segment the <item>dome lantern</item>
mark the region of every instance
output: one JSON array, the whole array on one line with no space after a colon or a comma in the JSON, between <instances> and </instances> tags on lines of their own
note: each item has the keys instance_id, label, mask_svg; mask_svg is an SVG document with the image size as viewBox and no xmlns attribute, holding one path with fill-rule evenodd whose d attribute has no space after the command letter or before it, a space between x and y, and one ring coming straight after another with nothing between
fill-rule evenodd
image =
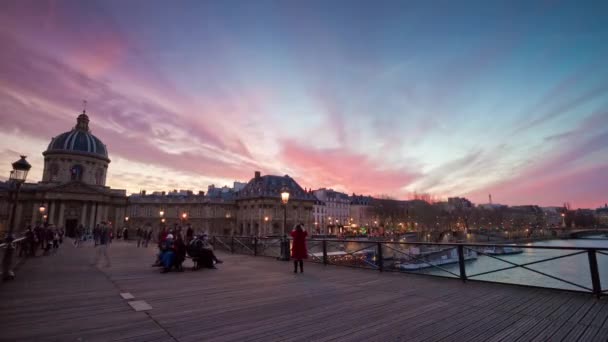
<instances>
[{"instance_id":1,"label":"dome lantern","mask_svg":"<svg viewBox=\"0 0 608 342\"><path fill-rule=\"evenodd\" d=\"M42 155L55 154L72 154L85 155L102 159L109 162L107 149L104 143L90 132L89 125L90 120L84 108L82 112L77 118L77 122L72 130L58 135L52 139L47 149Z\"/></svg>"}]
</instances>

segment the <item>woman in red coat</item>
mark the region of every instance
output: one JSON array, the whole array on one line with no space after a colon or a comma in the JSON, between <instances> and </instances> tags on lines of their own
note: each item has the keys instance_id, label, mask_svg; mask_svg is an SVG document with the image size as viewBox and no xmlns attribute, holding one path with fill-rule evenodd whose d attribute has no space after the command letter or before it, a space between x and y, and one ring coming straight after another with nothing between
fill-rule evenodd
<instances>
[{"instance_id":1,"label":"woman in red coat","mask_svg":"<svg viewBox=\"0 0 608 342\"><path fill-rule=\"evenodd\" d=\"M294 273L297 273L298 262L300 267L300 272L303 273L303 259L306 259L308 255L307 251L306 242L307 232L303 230L301 225L297 225L296 229L290 233L292 238L293 238L292 255L291 255L294 260Z\"/></svg>"}]
</instances>

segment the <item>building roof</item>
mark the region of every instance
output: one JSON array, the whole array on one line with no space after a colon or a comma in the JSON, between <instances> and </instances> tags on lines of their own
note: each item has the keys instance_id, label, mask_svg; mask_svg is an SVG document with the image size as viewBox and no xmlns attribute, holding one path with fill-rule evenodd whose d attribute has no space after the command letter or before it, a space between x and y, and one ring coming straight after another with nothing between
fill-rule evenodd
<instances>
[{"instance_id":1,"label":"building roof","mask_svg":"<svg viewBox=\"0 0 608 342\"><path fill-rule=\"evenodd\" d=\"M238 191L236 199L239 200L254 198L272 198L281 199L281 192L284 187L287 188L290 194L289 200L296 200L315 201L316 199L314 195L309 191L306 191L292 178L287 175L283 176L266 175L262 177L257 171L255 177L250 180L244 188Z\"/></svg>"},{"instance_id":2,"label":"building roof","mask_svg":"<svg viewBox=\"0 0 608 342\"><path fill-rule=\"evenodd\" d=\"M108 159L108 152L104 143L90 132L88 125L89 119L84 110L78 117L76 126L71 130L58 135L52 139L47 149L43 154L54 153L70 153L85 154L93 156L100 157L104 159Z\"/></svg>"},{"instance_id":3,"label":"building roof","mask_svg":"<svg viewBox=\"0 0 608 342\"><path fill-rule=\"evenodd\" d=\"M354 195L350 196L350 204L353 205L371 205L373 198L370 196L356 195L352 194Z\"/></svg>"}]
</instances>

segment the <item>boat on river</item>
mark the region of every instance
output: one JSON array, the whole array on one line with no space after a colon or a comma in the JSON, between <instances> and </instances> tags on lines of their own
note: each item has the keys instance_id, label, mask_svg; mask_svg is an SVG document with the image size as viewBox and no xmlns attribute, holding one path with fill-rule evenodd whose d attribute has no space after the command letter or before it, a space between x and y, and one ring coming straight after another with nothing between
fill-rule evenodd
<instances>
[{"instance_id":1,"label":"boat on river","mask_svg":"<svg viewBox=\"0 0 608 342\"><path fill-rule=\"evenodd\" d=\"M524 252L521 248L506 246L491 246L493 247L488 247L484 248L481 252L484 254L489 255L507 255L520 254Z\"/></svg>"},{"instance_id":2,"label":"boat on river","mask_svg":"<svg viewBox=\"0 0 608 342\"><path fill-rule=\"evenodd\" d=\"M395 262L395 267L402 270L409 271L414 271L427 268L457 263L459 262L457 247L451 247L442 249L430 251L421 251L417 248L410 248L408 254ZM476 251L468 249L464 249L464 261L476 260L478 256Z\"/></svg>"}]
</instances>

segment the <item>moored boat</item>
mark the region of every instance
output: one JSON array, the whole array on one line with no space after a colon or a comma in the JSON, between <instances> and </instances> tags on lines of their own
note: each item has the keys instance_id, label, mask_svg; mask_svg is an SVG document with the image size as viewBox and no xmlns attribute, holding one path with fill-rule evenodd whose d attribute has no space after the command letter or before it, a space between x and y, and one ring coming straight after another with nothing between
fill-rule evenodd
<instances>
[{"instance_id":1,"label":"moored boat","mask_svg":"<svg viewBox=\"0 0 608 342\"><path fill-rule=\"evenodd\" d=\"M490 247L487 247L482 250L482 253L488 255L510 255L523 253L523 251L521 248L506 246L494 246Z\"/></svg>"},{"instance_id":2,"label":"moored boat","mask_svg":"<svg viewBox=\"0 0 608 342\"><path fill-rule=\"evenodd\" d=\"M427 252L421 252L415 248L411 248L409 255L395 263L395 267L407 271L413 271L432 267L457 263L459 262L457 247L452 247L437 251ZM463 256L465 261L473 260L477 259L477 252L469 249L464 249L464 254Z\"/></svg>"}]
</instances>

